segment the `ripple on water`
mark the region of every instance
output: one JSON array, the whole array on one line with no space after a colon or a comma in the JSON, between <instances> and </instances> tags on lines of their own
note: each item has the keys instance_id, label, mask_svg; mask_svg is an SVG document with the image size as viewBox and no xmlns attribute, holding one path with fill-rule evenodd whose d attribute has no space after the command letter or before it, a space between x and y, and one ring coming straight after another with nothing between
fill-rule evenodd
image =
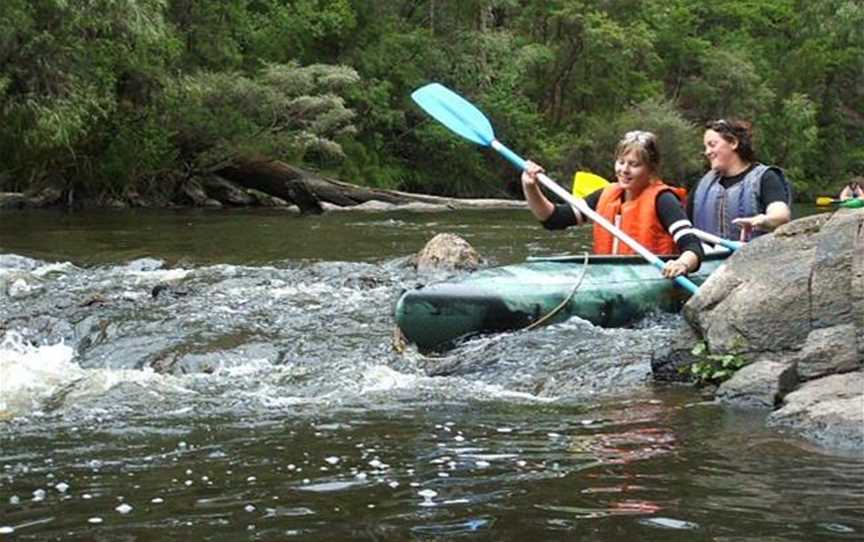
<instances>
[{"instance_id":1,"label":"ripple on water","mask_svg":"<svg viewBox=\"0 0 864 542\"><path fill-rule=\"evenodd\" d=\"M534 505L537 509L549 512L562 513L569 517L580 519L590 519L617 516L631 516L648 515L656 513L660 508L657 503L650 501L630 499L610 503L607 507L568 506L566 505Z\"/></svg>"},{"instance_id":2,"label":"ripple on water","mask_svg":"<svg viewBox=\"0 0 864 542\"><path fill-rule=\"evenodd\" d=\"M654 517L650 518L639 519L639 523L650 526L676 530L694 530L699 528L699 525L695 523L666 517Z\"/></svg>"},{"instance_id":3,"label":"ripple on water","mask_svg":"<svg viewBox=\"0 0 864 542\"><path fill-rule=\"evenodd\" d=\"M495 518L491 516L480 516L443 523L435 523L412 527L411 531L418 534L440 536L453 536L464 533L469 533L490 528L495 524Z\"/></svg>"},{"instance_id":4,"label":"ripple on water","mask_svg":"<svg viewBox=\"0 0 864 542\"><path fill-rule=\"evenodd\" d=\"M368 485L368 482L364 479L353 479L355 480L333 481L312 483L296 486L294 489L298 491L303 491L317 493L331 493L350 490Z\"/></svg>"},{"instance_id":5,"label":"ripple on water","mask_svg":"<svg viewBox=\"0 0 864 542\"><path fill-rule=\"evenodd\" d=\"M843 533L845 534L850 533L854 533L857 531L855 529L847 525L836 523L819 523L818 526L823 528L828 531L838 533Z\"/></svg>"}]
</instances>

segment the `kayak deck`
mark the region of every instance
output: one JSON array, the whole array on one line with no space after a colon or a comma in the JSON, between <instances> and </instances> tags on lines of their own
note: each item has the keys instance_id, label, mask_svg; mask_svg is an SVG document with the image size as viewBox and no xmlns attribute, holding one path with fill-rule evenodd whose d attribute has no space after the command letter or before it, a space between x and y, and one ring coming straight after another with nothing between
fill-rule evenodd
<instances>
[{"instance_id":1,"label":"kayak deck","mask_svg":"<svg viewBox=\"0 0 864 542\"><path fill-rule=\"evenodd\" d=\"M562 322L576 315L604 327L618 327L626 325L656 310L677 312L689 297L688 292L661 276L659 270L638 256L589 256L587 265L584 257L546 258L529 260L523 263L482 270L455 280L435 283L405 292L396 303L395 320L407 340L426 350L441 350L452 346L457 340L473 335L510 331L526 327L548 314L568 298L581 278L578 289L548 323ZM728 252L706 256L699 271L688 277L699 285L728 257Z\"/></svg>"}]
</instances>

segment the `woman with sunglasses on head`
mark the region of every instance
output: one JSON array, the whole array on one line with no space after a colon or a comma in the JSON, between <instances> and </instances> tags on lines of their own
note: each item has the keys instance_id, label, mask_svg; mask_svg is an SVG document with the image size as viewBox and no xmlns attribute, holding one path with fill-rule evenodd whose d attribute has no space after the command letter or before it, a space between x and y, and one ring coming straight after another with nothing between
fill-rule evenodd
<instances>
[{"instance_id":1,"label":"woman with sunglasses on head","mask_svg":"<svg viewBox=\"0 0 864 542\"><path fill-rule=\"evenodd\" d=\"M617 146L615 166L616 182L596 191L585 198L587 205L625 232L654 254L679 256L666 262L663 272L664 276L671 278L698 270L703 257L702 245L692 232L692 226L686 215L677 191L663 182L658 175L660 159L655 134L642 131L627 132ZM521 179L527 202L534 216L548 229L561 229L582 223L585 219L578 210L567 204L554 204L545 197L537 183L537 174L544 170L538 165L529 161ZM604 228L594 223L594 252L598 254L636 254L626 244L622 243Z\"/></svg>"},{"instance_id":2,"label":"woman with sunglasses on head","mask_svg":"<svg viewBox=\"0 0 864 542\"><path fill-rule=\"evenodd\" d=\"M769 232L791 220L791 187L780 168L762 164L756 161L752 141L752 132L750 123L722 120L707 122L703 139L705 156L709 161L711 169L702 178L689 196L687 202L687 214L691 217L696 228L728 239L746 241L753 237Z\"/></svg>"}]
</instances>

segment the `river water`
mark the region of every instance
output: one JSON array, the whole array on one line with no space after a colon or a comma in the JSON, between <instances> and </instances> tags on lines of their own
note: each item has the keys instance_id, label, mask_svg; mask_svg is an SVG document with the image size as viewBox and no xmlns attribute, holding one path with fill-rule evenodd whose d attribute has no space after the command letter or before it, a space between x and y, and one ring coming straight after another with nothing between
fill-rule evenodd
<instances>
[{"instance_id":1,"label":"river water","mask_svg":"<svg viewBox=\"0 0 864 542\"><path fill-rule=\"evenodd\" d=\"M707 402L694 389L653 387L648 376L651 356L664 346L679 316L655 315L629 329L606 330L575 320L538 330L476 339L439 358L391 348L393 303L401 291L436 278L416 274L406 259L437 232L463 235L493 264L513 263L531 255L555 255L587 249L588 232L549 233L536 226L525 211L373 214L339 213L303 218L282 211L136 211L65 213L32 211L0 215L0 540L528 540L861 540L864 536L864 457L838 457L765 427L764 414L726 410Z\"/></svg>"}]
</instances>

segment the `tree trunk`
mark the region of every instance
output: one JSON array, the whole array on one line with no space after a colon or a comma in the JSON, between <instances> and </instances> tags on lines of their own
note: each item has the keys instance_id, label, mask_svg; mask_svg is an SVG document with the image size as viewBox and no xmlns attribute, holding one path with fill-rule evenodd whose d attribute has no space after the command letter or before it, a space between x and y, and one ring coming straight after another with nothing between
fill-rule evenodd
<instances>
[{"instance_id":1,"label":"tree trunk","mask_svg":"<svg viewBox=\"0 0 864 542\"><path fill-rule=\"evenodd\" d=\"M318 199L310 189L305 181L305 172L280 161L248 161L225 168L216 173L242 186L258 190L296 204L303 213L319 214L323 212Z\"/></svg>"},{"instance_id":2,"label":"tree trunk","mask_svg":"<svg viewBox=\"0 0 864 542\"><path fill-rule=\"evenodd\" d=\"M296 204L302 212L319 214L323 212L322 203L328 203L343 207L350 207L374 200L391 204L403 205L414 202L447 206L451 208L473 208L496 207L520 205L516 202L497 200L466 200L380 189L359 186L329 178L279 161L260 160L243 162L221 170L217 174L241 186L258 190Z\"/></svg>"}]
</instances>

